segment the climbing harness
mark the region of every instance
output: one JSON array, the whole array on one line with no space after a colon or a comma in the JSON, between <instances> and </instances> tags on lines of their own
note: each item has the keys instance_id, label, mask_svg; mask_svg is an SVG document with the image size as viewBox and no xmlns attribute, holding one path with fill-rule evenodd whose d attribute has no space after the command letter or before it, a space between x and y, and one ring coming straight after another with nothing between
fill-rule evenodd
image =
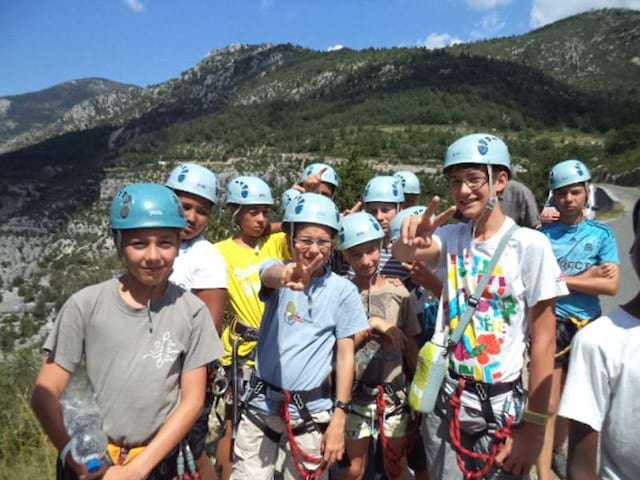
<instances>
[{"instance_id":1,"label":"climbing harness","mask_svg":"<svg viewBox=\"0 0 640 480\"><path fill-rule=\"evenodd\" d=\"M281 398L280 409L280 415L286 426L287 434L291 448L291 455L297 471L305 480L313 480L319 478L326 471L327 465L322 456L315 456L305 452L296 439L298 435L312 431L324 433L328 425L316 423L307 407L307 403L331 397L331 384L326 380L321 386L305 391L291 391L277 387L253 375L248 389L249 397L262 394L270 398L276 397ZM274 431L269 427L249 408L245 408L242 413L271 440L275 443L280 442L281 433ZM303 423L294 428L290 408L291 404L295 405L301 416ZM314 463L315 468L307 468L302 462Z\"/></svg>"},{"instance_id":2,"label":"climbing harness","mask_svg":"<svg viewBox=\"0 0 640 480\"><path fill-rule=\"evenodd\" d=\"M480 382L469 381L462 377L458 378L459 385L455 393L449 401L452 408L452 418L450 426L450 436L456 455L459 467L466 480L481 479L488 475L495 465L496 457L505 445L507 440L511 434L514 421L514 417L508 417L502 427L497 427L498 423L495 419L491 405L491 397L513 390L517 382L513 382L498 384L487 384ZM462 431L460 423L461 395L464 390L475 392L480 400L483 416L489 425L488 429L494 426L495 430L494 439L490 449L490 453L479 453L465 448L462 442ZM465 456L484 462L484 466L477 470L469 469L465 462Z\"/></svg>"},{"instance_id":3,"label":"climbing harness","mask_svg":"<svg viewBox=\"0 0 640 480\"><path fill-rule=\"evenodd\" d=\"M572 323L577 327L577 331L579 331L591 322L591 319L583 319L581 320L575 317L569 317L563 320L568 320ZM571 350L571 342L569 345L559 352L555 353L554 358L556 359L561 358L568 354Z\"/></svg>"},{"instance_id":4,"label":"climbing harness","mask_svg":"<svg viewBox=\"0 0 640 480\"><path fill-rule=\"evenodd\" d=\"M305 452L297 441L289 407L294 397L288 390L282 390L285 396L285 400L281 406L281 415L284 419L286 425L288 438L290 443L292 458L297 471L306 480L311 480L319 478L324 472L327 467L327 464L322 456L315 456ZM307 468L301 460L314 464L316 467L312 469ZM301 412L298 402L294 402Z\"/></svg>"},{"instance_id":5,"label":"climbing harness","mask_svg":"<svg viewBox=\"0 0 640 480\"><path fill-rule=\"evenodd\" d=\"M249 374L253 369L249 370L245 369L246 360L255 360L255 347L248 356L243 358L242 365L240 365L240 360L238 350L241 342L257 341L259 336L259 330L244 324L235 318L231 326L232 342L232 354L231 377L233 393L232 403L232 438L236 439L237 429L244 402L240 398L240 381L245 380L244 375L245 371ZM240 375L242 369L243 375Z\"/></svg>"},{"instance_id":6,"label":"climbing harness","mask_svg":"<svg viewBox=\"0 0 640 480\"><path fill-rule=\"evenodd\" d=\"M408 411L406 404L400 407L399 399L391 383L378 385L375 389L376 391L376 402L378 421L378 428L380 433L385 461L386 468L390 476L395 477L400 475L402 468L402 460L413 448L415 440L419 430L419 415L412 416L410 427L406 436L404 445L399 450L394 450L390 443L390 440L385 431L385 422L387 417L400 414ZM388 415L386 413L388 405L387 401L385 397L385 393L390 397L397 408Z\"/></svg>"}]
</instances>

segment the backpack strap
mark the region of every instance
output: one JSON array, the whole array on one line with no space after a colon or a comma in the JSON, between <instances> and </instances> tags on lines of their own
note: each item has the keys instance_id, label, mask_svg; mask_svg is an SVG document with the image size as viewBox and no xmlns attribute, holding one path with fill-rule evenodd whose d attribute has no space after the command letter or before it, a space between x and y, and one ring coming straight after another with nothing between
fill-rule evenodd
<instances>
[{"instance_id":1,"label":"backpack strap","mask_svg":"<svg viewBox=\"0 0 640 480\"><path fill-rule=\"evenodd\" d=\"M482 294L488 283L499 260L514 232L521 227L514 223L501 239L485 273L478 284L474 293L469 297L467 306L458 325L449 338L449 346L453 348L460 340L464 331L471 320L480 301Z\"/></svg>"}]
</instances>

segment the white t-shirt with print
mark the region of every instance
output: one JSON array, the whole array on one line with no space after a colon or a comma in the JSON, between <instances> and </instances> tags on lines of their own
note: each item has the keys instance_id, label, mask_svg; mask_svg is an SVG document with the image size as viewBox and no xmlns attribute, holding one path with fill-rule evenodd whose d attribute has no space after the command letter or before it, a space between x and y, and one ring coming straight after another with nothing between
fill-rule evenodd
<instances>
[{"instance_id":1,"label":"white t-shirt with print","mask_svg":"<svg viewBox=\"0 0 640 480\"><path fill-rule=\"evenodd\" d=\"M631 315L621 308L616 308L606 316L601 317L587 326L578 333L573 341L568 374L558 415L586 424L600 433L600 449L601 453L599 479L637 479L640 471L640 456L638 452L638 429L637 422L640 417L640 325L640 319Z\"/></svg>"},{"instance_id":2,"label":"white t-shirt with print","mask_svg":"<svg viewBox=\"0 0 640 480\"><path fill-rule=\"evenodd\" d=\"M520 227L512 236L503 252L472 319L451 356L451 369L458 374L486 383L501 383L515 381L520 377L523 365L526 342L529 333L528 309L541 301L569 294L548 239L538 231ZM447 225L437 230L434 237L441 245L438 268L444 274L442 300L439 307L436 331L444 331L446 326L455 329L466 307L469 296L474 293L478 282L485 271L502 237L514 223L508 216L500 229L493 237L485 241L472 240L474 222Z\"/></svg>"},{"instance_id":3,"label":"white t-shirt with print","mask_svg":"<svg viewBox=\"0 0 640 480\"><path fill-rule=\"evenodd\" d=\"M228 274L226 262L219 249L206 239L204 235L200 236L190 241L186 241L181 243L179 256L175 260L172 273L169 280L173 283L187 290L218 289L228 289Z\"/></svg>"}]
</instances>

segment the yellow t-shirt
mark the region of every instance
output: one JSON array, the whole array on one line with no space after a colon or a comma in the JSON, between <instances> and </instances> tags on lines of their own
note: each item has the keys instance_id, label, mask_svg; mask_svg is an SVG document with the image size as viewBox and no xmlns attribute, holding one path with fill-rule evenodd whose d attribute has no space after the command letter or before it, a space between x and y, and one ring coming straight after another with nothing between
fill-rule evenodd
<instances>
[{"instance_id":1,"label":"yellow t-shirt","mask_svg":"<svg viewBox=\"0 0 640 480\"><path fill-rule=\"evenodd\" d=\"M277 233L260 239L257 250L241 245L231 238L216 243L227 264L229 276L228 295L235 315L245 325L256 328L260 327L264 309L264 303L260 301L258 296L260 289L259 266L266 260L272 258L287 260L292 258L285 233ZM225 350L225 355L222 359L222 364L226 366L231 365L232 347L232 338L230 327L226 327L223 333L222 340ZM237 352L241 358L249 355L256 346L257 342L241 341Z\"/></svg>"}]
</instances>

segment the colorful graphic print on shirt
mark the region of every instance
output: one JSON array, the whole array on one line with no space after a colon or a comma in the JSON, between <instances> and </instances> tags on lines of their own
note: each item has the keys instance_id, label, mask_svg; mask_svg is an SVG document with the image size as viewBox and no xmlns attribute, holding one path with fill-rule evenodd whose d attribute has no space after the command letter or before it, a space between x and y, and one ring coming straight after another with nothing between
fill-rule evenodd
<instances>
[{"instance_id":1,"label":"colorful graphic print on shirt","mask_svg":"<svg viewBox=\"0 0 640 480\"><path fill-rule=\"evenodd\" d=\"M455 347L451 361L453 369L460 375L471 377L478 381L489 383L501 382L503 371L501 359L505 342L511 323L511 316L517 315L518 303L508 287L506 277L502 266L498 264L494 270L493 275L484 291L472 320L466 328L461 340ZM448 255L448 282L443 305L444 321L450 326L451 332L456 328L467 306L469 296L475 291L477 284L487 272L490 259L466 253L464 256Z\"/></svg>"}]
</instances>

